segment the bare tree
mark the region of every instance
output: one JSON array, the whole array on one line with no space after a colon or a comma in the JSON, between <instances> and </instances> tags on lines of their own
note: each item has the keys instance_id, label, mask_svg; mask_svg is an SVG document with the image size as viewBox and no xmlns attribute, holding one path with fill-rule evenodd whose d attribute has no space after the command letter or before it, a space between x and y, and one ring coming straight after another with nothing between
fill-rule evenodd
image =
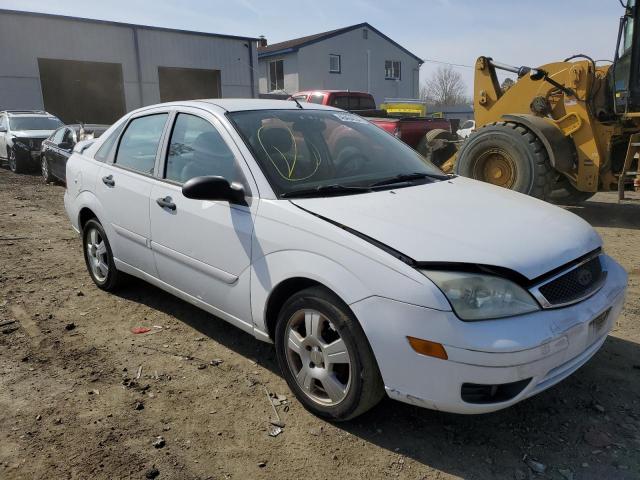
<instances>
[{"instance_id":1,"label":"bare tree","mask_svg":"<svg viewBox=\"0 0 640 480\"><path fill-rule=\"evenodd\" d=\"M505 92L515 84L515 81L511 78L508 77L502 82L501 87L502 91Z\"/></svg>"},{"instance_id":2,"label":"bare tree","mask_svg":"<svg viewBox=\"0 0 640 480\"><path fill-rule=\"evenodd\" d=\"M469 102L469 100L466 94L467 89L460 73L454 70L452 66L440 66L434 73L423 85L420 92L421 98L431 104L440 105L455 105Z\"/></svg>"}]
</instances>

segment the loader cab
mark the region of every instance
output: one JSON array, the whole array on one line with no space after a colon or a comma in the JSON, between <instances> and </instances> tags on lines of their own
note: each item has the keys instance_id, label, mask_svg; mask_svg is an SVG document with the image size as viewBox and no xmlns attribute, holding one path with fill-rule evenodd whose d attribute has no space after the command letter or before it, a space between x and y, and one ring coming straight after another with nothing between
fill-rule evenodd
<instances>
[{"instance_id":1,"label":"loader cab","mask_svg":"<svg viewBox=\"0 0 640 480\"><path fill-rule=\"evenodd\" d=\"M617 114L640 112L640 21L637 14L640 10L636 5L637 0L628 0L624 15L620 18L618 37L613 67L611 71L611 75L614 109Z\"/></svg>"}]
</instances>

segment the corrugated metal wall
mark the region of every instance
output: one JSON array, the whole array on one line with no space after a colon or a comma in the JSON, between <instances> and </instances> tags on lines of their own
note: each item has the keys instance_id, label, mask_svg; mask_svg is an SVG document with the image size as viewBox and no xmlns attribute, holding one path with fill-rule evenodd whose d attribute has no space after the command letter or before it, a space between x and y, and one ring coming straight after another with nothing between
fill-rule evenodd
<instances>
[{"instance_id":1,"label":"corrugated metal wall","mask_svg":"<svg viewBox=\"0 0 640 480\"><path fill-rule=\"evenodd\" d=\"M257 76L249 65L257 66L256 43L248 39L224 37L172 31L105 22L99 22L40 14L29 14L0 10L0 109L21 109L44 108L38 63L39 58L117 63L122 65L126 110L160 102L158 71L159 66L221 70L221 97L257 97Z\"/></svg>"}]
</instances>

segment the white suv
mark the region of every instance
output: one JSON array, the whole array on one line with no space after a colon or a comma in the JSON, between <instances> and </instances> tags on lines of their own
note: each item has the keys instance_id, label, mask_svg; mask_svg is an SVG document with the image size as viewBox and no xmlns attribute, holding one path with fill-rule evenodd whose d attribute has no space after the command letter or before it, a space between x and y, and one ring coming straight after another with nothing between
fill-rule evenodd
<instances>
[{"instance_id":1,"label":"white suv","mask_svg":"<svg viewBox=\"0 0 640 480\"><path fill-rule=\"evenodd\" d=\"M81 232L88 271L98 287L112 291L125 273L139 277L219 317L265 341L275 343L278 360L288 384L304 406L319 416L339 420L351 419L371 407L384 395L420 406L458 413L480 413L502 409L552 386L578 369L600 348L622 308L627 277L623 269L601 250L601 239L587 223L567 211L511 191L461 177L446 176L403 143L355 114L315 104L268 100L202 100L145 107L125 116L89 147L78 148L67 163L65 205L74 228Z\"/></svg>"}]
</instances>

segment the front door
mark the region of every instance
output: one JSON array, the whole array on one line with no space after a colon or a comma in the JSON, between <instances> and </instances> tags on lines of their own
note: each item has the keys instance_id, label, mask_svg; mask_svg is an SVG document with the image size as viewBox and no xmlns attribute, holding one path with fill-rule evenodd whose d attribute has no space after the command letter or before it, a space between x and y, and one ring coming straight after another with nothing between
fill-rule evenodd
<instances>
[{"instance_id":1,"label":"front door","mask_svg":"<svg viewBox=\"0 0 640 480\"><path fill-rule=\"evenodd\" d=\"M96 183L97 194L107 218L103 220L109 223L111 235L110 239L117 267L127 270L119 262L156 277L155 264L150 246L149 201L157 155L168 117L168 113L163 112L134 117L129 122L120 139L113 163L102 164Z\"/></svg>"},{"instance_id":2,"label":"front door","mask_svg":"<svg viewBox=\"0 0 640 480\"><path fill-rule=\"evenodd\" d=\"M185 111L176 115L161 172L151 191L150 211L152 246L160 280L209 305L215 313L244 329L252 328L250 310L249 285L249 269L251 258L251 243L257 200L250 197L251 188L240 166L240 153L220 124L213 116L205 116ZM182 195L181 185L191 178L206 175L222 176L228 180L243 183L248 194L247 205L238 205L223 201L206 201L189 199Z\"/></svg>"}]
</instances>

